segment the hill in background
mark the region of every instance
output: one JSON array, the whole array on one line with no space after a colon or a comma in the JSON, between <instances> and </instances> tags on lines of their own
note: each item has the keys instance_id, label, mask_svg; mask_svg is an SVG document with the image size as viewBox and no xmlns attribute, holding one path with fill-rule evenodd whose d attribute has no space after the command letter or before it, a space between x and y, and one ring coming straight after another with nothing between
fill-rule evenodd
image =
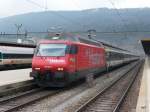
<instances>
[{"instance_id":1,"label":"hill in background","mask_svg":"<svg viewBox=\"0 0 150 112\"><path fill-rule=\"evenodd\" d=\"M140 40L146 38L150 38L150 9L148 8L136 9L120 9L118 14L115 9L100 8L98 9L92 9L80 11L51 11L32 13L25 14L19 15L3 18L0 19L0 32L11 33L16 33L16 28L14 24L22 24L21 32L25 32L25 30L29 31L30 32L41 32L49 30L55 31L78 32L84 32L90 29L94 29L98 32L97 35L97 39L108 42L112 44L132 51L141 54L143 54L142 45L141 47ZM2 38L0 39L10 40L10 38L17 38L12 35L13 36L7 37ZM31 36L42 37L42 35L38 34L31 34ZM103 33L105 32L123 32L121 33ZM130 32L124 33L124 31L132 31Z\"/></svg>"},{"instance_id":2,"label":"hill in background","mask_svg":"<svg viewBox=\"0 0 150 112\"><path fill-rule=\"evenodd\" d=\"M68 31L86 31L89 29L96 29L96 31L101 32L125 31L149 31L150 29L150 21L149 23L150 17L150 9L148 8L136 9L118 9L119 13L114 9L100 8L98 9L92 9L80 11L50 11L42 12L30 13L19 15L3 18L0 19L0 32L12 33L16 32L16 28L14 24L23 24L21 31L24 32L25 30L32 31L44 31L51 30L53 26L54 27L61 27L61 30Z\"/></svg>"}]
</instances>

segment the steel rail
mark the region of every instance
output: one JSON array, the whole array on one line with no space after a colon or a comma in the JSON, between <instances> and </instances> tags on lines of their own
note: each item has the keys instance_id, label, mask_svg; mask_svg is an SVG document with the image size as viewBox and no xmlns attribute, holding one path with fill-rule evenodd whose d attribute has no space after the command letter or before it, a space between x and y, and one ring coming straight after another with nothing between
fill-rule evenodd
<instances>
[{"instance_id":1,"label":"steel rail","mask_svg":"<svg viewBox=\"0 0 150 112\"><path fill-rule=\"evenodd\" d=\"M94 96L82 105L77 109L76 108L75 112L83 112L87 107L88 106L94 102L103 94L107 91L120 80L123 79L124 76L127 76L125 75L132 71L132 69L136 67L139 68L140 68L142 62L139 62L137 67L137 65L136 64L133 68L132 66L131 69L125 73L115 81L110 84L103 89L103 90L99 92ZM114 112L116 112L118 110L122 100L119 100L120 103L117 103L117 105L114 110ZM122 99L124 98L123 96Z\"/></svg>"},{"instance_id":2,"label":"steel rail","mask_svg":"<svg viewBox=\"0 0 150 112\"><path fill-rule=\"evenodd\" d=\"M141 65L142 67L142 62L139 66L139 68L138 66L136 71L135 69L134 75L129 84L127 88L122 96L118 102L116 106L113 111L114 112L118 112L121 104L122 104L125 98L129 91L136 79L136 76L140 70Z\"/></svg>"},{"instance_id":3,"label":"steel rail","mask_svg":"<svg viewBox=\"0 0 150 112\"><path fill-rule=\"evenodd\" d=\"M2 100L1 102L0 100L0 112L11 112L17 110L26 106L30 104L36 103L35 102L43 99L47 97L52 96L60 92L60 90L51 91L49 90L46 91L41 88L35 90L22 94L23 95L18 95L18 96Z\"/></svg>"},{"instance_id":4,"label":"steel rail","mask_svg":"<svg viewBox=\"0 0 150 112\"><path fill-rule=\"evenodd\" d=\"M4 89L4 90L0 92L0 97L4 97L9 96L7 95L12 95L12 93L16 93L28 91L33 89L37 88L37 87L36 83L32 82L30 82L26 84L23 84L20 86L17 86L17 83L15 84L11 84L13 85L9 84L3 87L1 85L2 89L5 88L7 89ZM33 81L32 79L31 81ZM1 98L0 99L1 102ZM19 82L18 84L19 85Z\"/></svg>"},{"instance_id":5,"label":"steel rail","mask_svg":"<svg viewBox=\"0 0 150 112\"><path fill-rule=\"evenodd\" d=\"M6 103L12 100L14 100L28 95L33 94L42 90L44 90L42 88L39 88L31 90L15 95L10 96L12 97L6 96L6 98L4 98L0 99L0 105L4 103Z\"/></svg>"}]
</instances>

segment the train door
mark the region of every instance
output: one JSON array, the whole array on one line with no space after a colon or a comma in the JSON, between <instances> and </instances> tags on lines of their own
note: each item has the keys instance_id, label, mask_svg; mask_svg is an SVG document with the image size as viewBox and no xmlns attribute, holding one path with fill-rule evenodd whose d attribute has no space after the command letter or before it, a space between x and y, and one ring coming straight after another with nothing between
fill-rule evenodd
<instances>
[{"instance_id":1,"label":"train door","mask_svg":"<svg viewBox=\"0 0 150 112\"><path fill-rule=\"evenodd\" d=\"M77 45L71 45L70 50L71 57L70 60L70 64L71 68L74 73L77 72L77 57L78 49Z\"/></svg>"}]
</instances>

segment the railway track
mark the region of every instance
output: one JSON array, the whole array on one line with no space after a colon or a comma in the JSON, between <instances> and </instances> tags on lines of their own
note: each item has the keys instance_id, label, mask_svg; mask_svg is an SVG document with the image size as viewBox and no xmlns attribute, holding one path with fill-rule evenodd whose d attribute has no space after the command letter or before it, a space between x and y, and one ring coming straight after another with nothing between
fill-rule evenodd
<instances>
[{"instance_id":1,"label":"railway track","mask_svg":"<svg viewBox=\"0 0 150 112\"><path fill-rule=\"evenodd\" d=\"M9 96L15 94L20 93L18 92L23 92L31 90L37 88L37 86L33 81L32 79L31 81L27 81L13 84L10 84L3 86L0 87L1 91L0 92L0 99L1 101L1 97Z\"/></svg>"},{"instance_id":2,"label":"railway track","mask_svg":"<svg viewBox=\"0 0 150 112\"><path fill-rule=\"evenodd\" d=\"M47 90L40 88L35 88L35 89L21 93L15 96L13 96L6 98L0 99L0 112L10 112L22 109L23 108L26 106L27 106L36 102L37 101L41 100L50 96L52 96L58 93L60 93L60 91L65 91L63 90Z\"/></svg>"},{"instance_id":3,"label":"railway track","mask_svg":"<svg viewBox=\"0 0 150 112\"><path fill-rule=\"evenodd\" d=\"M105 88L82 105L77 109L76 108L75 112L117 112L120 106L129 90L129 89L133 83L139 70L141 66L142 62L139 62L137 66L136 66L131 70L127 73L121 77L116 81L114 82L110 85Z\"/></svg>"},{"instance_id":4,"label":"railway track","mask_svg":"<svg viewBox=\"0 0 150 112\"><path fill-rule=\"evenodd\" d=\"M3 99L0 100L0 112L10 112L21 109L22 108L25 106L26 106L40 100L50 96L52 96L60 92L60 90L46 90L42 88L38 88L36 89L22 93L23 94L18 94L18 95Z\"/></svg>"}]
</instances>

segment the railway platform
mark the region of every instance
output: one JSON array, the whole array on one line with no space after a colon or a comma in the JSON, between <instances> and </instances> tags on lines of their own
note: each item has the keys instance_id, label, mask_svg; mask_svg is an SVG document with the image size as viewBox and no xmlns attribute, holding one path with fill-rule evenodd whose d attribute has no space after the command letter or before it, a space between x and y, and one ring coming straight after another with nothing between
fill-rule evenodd
<instances>
[{"instance_id":1,"label":"railway platform","mask_svg":"<svg viewBox=\"0 0 150 112\"><path fill-rule=\"evenodd\" d=\"M136 109L136 112L150 112L150 85L149 87L150 83L150 57L146 57L144 68L143 73L141 84L139 95Z\"/></svg>"},{"instance_id":2,"label":"railway platform","mask_svg":"<svg viewBox=\"0 0 150 112\"><path fill-rule=\"evenodd\" d=\"M4 71L0 71L0 86L2 86L14 83L25 81L27 80L31 80L32 78L29 77L29 73L31 70L31 68L27 68L29 69L22 69L12 70Z\"/></svg>"}]
</instances>

